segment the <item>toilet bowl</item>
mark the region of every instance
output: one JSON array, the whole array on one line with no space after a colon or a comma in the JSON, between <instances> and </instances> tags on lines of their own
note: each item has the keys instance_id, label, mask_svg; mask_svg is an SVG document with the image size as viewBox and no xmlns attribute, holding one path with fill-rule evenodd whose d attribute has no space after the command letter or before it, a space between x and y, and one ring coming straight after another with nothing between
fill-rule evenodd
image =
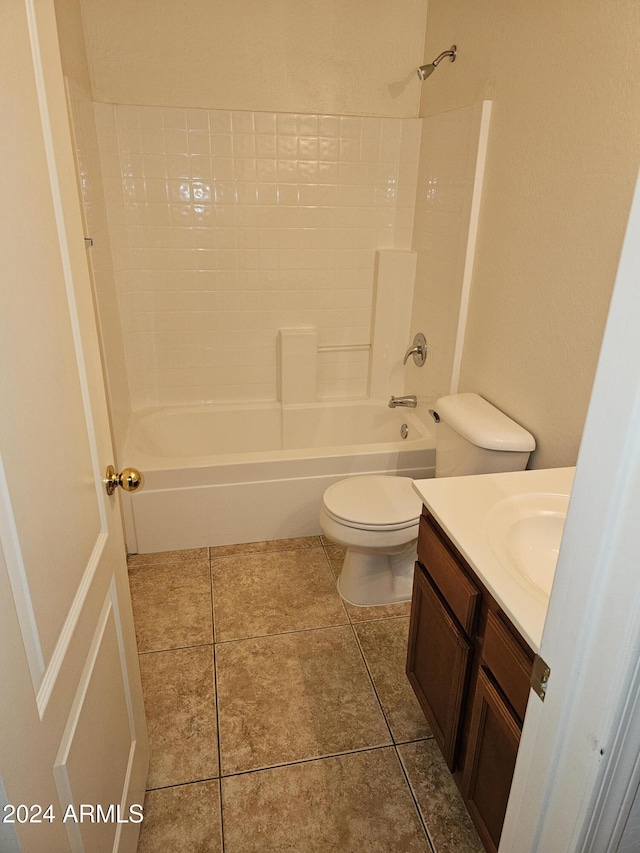
<instances>
[{"instance_id":1,"label":"toilet bowl","mask_svg":"<svg viewBox=\"0 0 640 853\"><path fill-rule=\"evenodd\" d=\"M347 549L338 584L341 596L349 603L360 606L388 604L409 600L411 596L421 502L413 490L411 478L375 475L349 478L332 485L325 492L320 513L320 525L326 537Z\"/></svg>"},{"instance_id":2,"label":"toilet bowl","mask_svg":"<svg viewBox=\"0 0 640 853\"><path fill-rule=\"evenodd\" d=\"M325 491L320 514L320 526L326 538L347 548L338 584L339 592L346 601L359 606L386 605L411 599L421 502L413 490L411 478L375 475L350 478L334 484ZM436 404L436 476L457 476L523 470L535 445L533 435L477 394L464 393L440 398Z\"/></svg>"}]
</instances>

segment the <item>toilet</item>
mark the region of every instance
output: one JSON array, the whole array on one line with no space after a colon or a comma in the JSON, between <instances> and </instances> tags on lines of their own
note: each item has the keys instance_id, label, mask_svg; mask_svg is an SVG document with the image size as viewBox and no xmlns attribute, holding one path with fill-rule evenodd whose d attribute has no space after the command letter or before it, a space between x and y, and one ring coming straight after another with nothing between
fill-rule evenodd
<instances>
[{"instance_id":1,"label":"toilet","mask_svg":"<svg viewBox=\"0 0 640 853\"><path fill-rule=\"evenodd\" d=\"M412 478L387 475L373 475L349 478L334 484L325 491L320 512L320 526L326 538L347 549L338 583L339 592L346 602L360 606L385 605L410 600L422 502L412 487ZM533 435L474 392L441 397L436 404L436 477L524 470L535 445Z\"/></svg>"}]
</instances>

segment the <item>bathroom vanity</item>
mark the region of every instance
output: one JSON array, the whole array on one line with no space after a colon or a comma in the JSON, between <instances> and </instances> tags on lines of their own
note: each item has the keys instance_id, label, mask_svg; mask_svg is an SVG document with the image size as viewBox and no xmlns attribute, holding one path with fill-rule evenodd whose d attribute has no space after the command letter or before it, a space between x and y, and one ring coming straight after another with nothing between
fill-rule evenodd
<instances>
[{"instance_id":1,"label":"bathroom vanity","mask_svg":"<svg viewBox=\"0 0 640 853\"><path fill-rule=\"evenodd\" d=\"M487 851L497 851L529 695L533 663L538 650L574 469L556 469L417 481L415 486L424 503L418 539L418 561L415 568L407 665L407 675ZM552 568L545 572L545 560Z\"/></svg>"}]
</instances>

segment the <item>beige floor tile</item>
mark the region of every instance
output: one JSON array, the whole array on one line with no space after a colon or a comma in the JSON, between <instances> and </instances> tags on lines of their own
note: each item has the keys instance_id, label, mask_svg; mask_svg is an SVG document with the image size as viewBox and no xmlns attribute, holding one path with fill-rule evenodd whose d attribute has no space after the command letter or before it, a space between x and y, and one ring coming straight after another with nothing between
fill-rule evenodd
<instances>
[{"instance_id":1,"label":"beige floor tile","mask_svg":"<svg viewBox=\"0 0 640 853\"><path fill-rule=\"evenodd\" d=\"M352 623L358 623L385 619L397 617L407 617L410 615L411 605L410 601L387 605L365 606L357 606L344 602L345 609Z\"/></svg>"},{"instance_id":2,"label":"beige floor tile","mask_svg":"<svg viewBox=\"0 0 640 853\"><path fill-rule=\"evenodd\" d=\"M398 751L417 800L434 847L435 853L483 853L484 848L466 810L459 792L434 740L428 740L399 746Z\"/></svg>"},{"instance_id":3,"label":"beige floor tile","mask_svg":"<svg viewBox=\"0 0 640 853\"><path fill-rule=\"evenodd\" d=\"M155 788L218 777L218 758L212 645L192 648L150 653L140 655L140 662L151 754L147 788Z\"/></svg>"},{"instance_id":4,"label":"beige floor tile","mask_svg":"<svg viewBox=\"0 0 640 853\"><path fill-rule=\"evenodd\" d=\"M409 624L409 617L362 623L355 626L360 643L379 698L394 738L396 742L415 740L432 736L431 732L405 673Z\"/></svg>"},{"instance_id":5,"label":"beige floor tile","mask_svg":"<svg viewBox=\"0 0 640 853\"><path fill-rule=\"evenodd\" d=\"M337 627L226 643L216 646L216 661L218 681L221 758L223 775L390 743L390 737L351 628Z\"/></svg>"},{"instance_id":6,"label":"beige floor tile","mask_svg":"<svg viewBox=\"0 0 640 853\"><path fill-rule=\"evenodd\" d=\"M322 547L299 550L216 558L212 559L212 572L214 595L214 620L216 642L349 623Z\"/></svg>"},{"instance_id":7,"label":"beige floor tile","mask_svg":"<svg viewBox=\"0 0 640 853\"><path fill-rule=\"evenodd\" d=\"M209 781L147 792L144 805L144 815L137 853L220 853L222 849L222 838L220 812L220 794L218 781Z\"/></svg>"},{"instance_id":8,"label":"beige floor tile","mask_svg":"<svg viewBox=\"0 0 640 853\"><path fill-rule=\"evenodd\" d=\"M209 549L211 558L242 554L255 553L267 553L286 550L298 550L321 546L320 537L316 536L287 539L271 540L233 545L219 546L213 546Z\"/></svg>"},{"instance_id":9,"label":"beige floor tile","mask_svg":"<svg viewBox=\"0 0 640 853\"><path fill-rule=\"evenodd\" d=\"M379 749L273 769L222 779L222 792L226 853L265 853L269 851L296 853L428 853L430 849L394 751L390 749Z\"/></svg>"},{"instance_id":10,"label":"beige floor tile","mask_svg":"<svg viewBox=\"0 0 640 853\"><path fill-rule=\"evenodd\" d=\"M199 645L213 642L209 561L186 562L132 567L129 571L129 578L139 652Z\"/></svg>"},{"instance_id":11,"label":"beige floor tile","mask_svg":"<svg viewBox=\"0 0 640 853\"><path fill-rule=\"evenodd\" d=\"M155 552L146 554L133 554L128 556L127 560L129 567L133 567L169 563L187 563L199 560L208 560L208 548L189 549L174 551Z\"/></svg>"},{"instance_id":12,"label":"beige floor tile","mask_svg":"<svg viewBox=\"0 0 640 853\"><path fill-rule=\"evenodd\" d=\"M325 550L335 577L337 579L340 573L346 550L347 549L341 546L329 543L323 536Z\"/></svg>"}]
</instances>

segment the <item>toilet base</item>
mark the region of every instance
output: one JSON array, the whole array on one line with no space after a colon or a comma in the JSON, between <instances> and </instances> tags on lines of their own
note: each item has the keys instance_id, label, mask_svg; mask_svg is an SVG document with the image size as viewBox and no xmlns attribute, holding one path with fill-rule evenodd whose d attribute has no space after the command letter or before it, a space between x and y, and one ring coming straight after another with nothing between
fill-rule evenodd
<instances>
[{"instance_id":1,"label":"toilet base","mask_svg":"<svg viewBox=\"0 0 640 853\"><path fill-rule=\"evenodd\" d=\"M348 603L358 606L388 605L410 600L412 593L414 565L417 558L416 541L412 541L409 546L399 550L397 554L385 554L366 552L348 548L337 584L340 595Z\"/></svg>"}]
</instances>

